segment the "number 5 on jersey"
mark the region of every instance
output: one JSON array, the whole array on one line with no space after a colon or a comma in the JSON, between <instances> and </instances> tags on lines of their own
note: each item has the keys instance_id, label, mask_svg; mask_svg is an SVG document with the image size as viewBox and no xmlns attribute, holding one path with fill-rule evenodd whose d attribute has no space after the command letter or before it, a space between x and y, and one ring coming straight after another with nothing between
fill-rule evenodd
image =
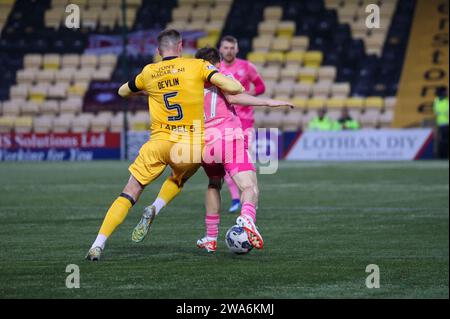
<instances>
[{"instance_id":1,"label":"number 5 on jersey","mask_svg":"<svg viewBox=\"0 0 450 319\"><path fill-rule=\"evenodd\" d=\"M171 92L163 95L166 108L171 111L171 110L175 110L177 111L177 115L175 116L168 116L168 121L177 121L182 119L183 117L183 113L181 105L177 104L171 104L169 100L169 98L172 98L177 96L178 92Z\"/></svg>"}]
</instances>

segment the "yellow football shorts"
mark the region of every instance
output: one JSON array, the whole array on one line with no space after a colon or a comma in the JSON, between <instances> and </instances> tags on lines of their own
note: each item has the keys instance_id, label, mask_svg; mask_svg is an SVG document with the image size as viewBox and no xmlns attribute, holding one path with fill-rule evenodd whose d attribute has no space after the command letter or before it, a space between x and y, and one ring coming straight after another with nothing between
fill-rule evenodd
<instances>
[{"instance_id":1,"label":"yellow football shorts","mask_svg":"<svg viewBox=\"0 0 450 319\"><path fill-rule=\"evenodd\" d=\"M193 145L177 143L171 141L161 140L148 140L141 148L137 157L134 162L129 166L129 170L133 177L137 179L141 185L145 186L149 184L154 180L159 177L167 166L170 166L172 170L172 179L181 187L190 177L194 175L201 165L201 151L203 146L199 145Z\"/></svg>"}]
</instances>

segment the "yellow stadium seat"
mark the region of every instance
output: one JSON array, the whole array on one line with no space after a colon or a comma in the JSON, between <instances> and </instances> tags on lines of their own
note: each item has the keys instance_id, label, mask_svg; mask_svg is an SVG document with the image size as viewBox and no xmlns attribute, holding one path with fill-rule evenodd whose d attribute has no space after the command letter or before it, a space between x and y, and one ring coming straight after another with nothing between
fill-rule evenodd
<instances>
[{"instance_id":1,"label":"yellow stadium seat","mask_svg":"<svg viewBox=\"0 0 450 319\"><path fill-rule=\"evenodd\" d=\"M382 97L373 96L371 97L367 97L364 101L364 107L367 108L371 108L382 109L384 106L384 101Z\"/></svg>"},{"instance_id":2,"label":"yellow stadium seat","mask_svg":"<svg viewBox=\"0 0 450 319\"><path fill-rule=\"evenodd\" d=\"M314 109L319 109L325 107L325 105L326 99L322 98L311 98L306 102L306 106L309 110Z\"/></svg>"},{"instance_id":3,"label":"yellow stadium seat","mask_svg":"<svg viewBox=\"0 0 450 319\"><path fill-rule=\"evenodd\" d=\"M293 105L297 108L305 109L307 107L307 103L308 99L303 97L295 96L291 101Z\"/></svg>"},{"instance_id":4,"label":"yellow stadium seat","mask_svg":"<svg viewBox=\"0 0 450 319\"><path fill-rule=\"evenodd\" d=\"M291 52L287 52L285 58L287 67L295 66L299 66L302 64L304 56L304 52L298 51L289 51Z\"/></svg>"},{"instance_id":5,"label":"yellow stadium seat","mask_svg":"<svg viewBox=\"0 0 450 319\"><path fill-rule=\"evenodd\" d=\"M267 60L266 63L269 64L281 65L285 63L285 54L282 52L269 52L266 57Z\"/></svg>"},{"instance_id":6,"label":"yellow stadium seat","mask_svg":"<svg viewBox=\"0 0 450 319\"><path fill-rule=\"evenodd\" d=\"M322 62L323 58L323 53L320 51L307 51L304 56L304 63L305 67L319 68Z\"/></svg>"},{"instance_id":7,"label":"yellow stadium seat","mask_svg":"<svg viewBox=\"0 0 450 319\"><path fill-rule=\"evenodd\" d=\"M28 133L32 131L33 125L33 118L30 116L22 116L20 117L16 117L14 121L14 126L15 132L20 133Z\"/></svg>"},{"instance_id":8,"label":"yellow stadium seat","mask_svg":"<svg viewBox=\"0 0 450 319\"><path fill-rule=\"evenodd\" d=\"M317 70L316 68L304 67L305 68L301 68L299 72L299 81L302 82L309 83L313 83L316 81L317 75Z\"/></svg>"},{"instance_id":9,"label":"yellow stadium seat","mask_svg":"<svg viewBox=\"0 0 450 319\"><path fill-rule=\"evenodd\" d=\"M277 36L283 37L287 37L292 38L295 33L296 29L296 25L295 22L291 21L283 21L278 24L276 32Z\"/></svg>"},{"instance_id":10,"label":"yellow stadium seat","mask_svg":"<svg viewBox=\"0 0 450 319\"><path fill-rule=\"evenodd\" d=\"M1 117L0 118L0 133L10 133L14 126L14 121L15 117L13 116L3 116Z\"/></svg>"},{"instance_id":11,"label":"yellow stadium seat","mask_svg":"<svg viewBox=\"0 0 450 319\"><path fill-rule=\"evenodd\" d=\"M264 65L266 62L267 57L267 53L263 52L249 52L247 56L247 60L248 60L256 65Z\"/></svg>"},{"instance_id":12,"label":"yellow stadium seat","mask_svg":"<svg viewBox=\"0 0 450 319\"><path fill-rule=\"evenodd\" d=\"M43 57L43 68L46 69L50 69L57 70L60 68L61 62L61 58L59 54L45 54Z\"/></svg>"},{"instance_id":13,"label":"yellow stadium seat","mask_svg":"<svg viewBox=\"0 0 450 319\"><path fill-rule=\"evenodd\" d=\"M326 101L326 107L330 109L337 109L342 108L345 106L346 100L345 98L331 98Z\"/></svg>"},{"instance_id":14,"label":"yellow stadium seat","mask_svg":"<svg viewBox=\"0 0 450 319\"><path fill-rule=\"evenodd\" d=\"M364 107L364 99L359 97L351 97L346 100L346 105L348 108L361 109Z\"/></svg>"},{"instance_id":15,"label":"yellow stadium seat","mask_svg":"<svg viewBox=\"0 0 450 319\"><path fill-rule=\"evenodd\" d=\"M45 99L48 93L48 90L50 85L47 83L41 83L34 86L31 86L29 92L29 98L30 100L38 103L42 103Z\"/></svg>"}]
</instances>

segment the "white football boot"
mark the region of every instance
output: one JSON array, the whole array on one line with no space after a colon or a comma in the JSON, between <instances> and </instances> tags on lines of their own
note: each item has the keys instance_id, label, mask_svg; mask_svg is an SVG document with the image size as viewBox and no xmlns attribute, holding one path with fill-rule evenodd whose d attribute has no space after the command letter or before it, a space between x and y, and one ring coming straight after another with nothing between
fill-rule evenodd
<instances>
[{"instance_id":1,"label":"white football boot","mask_svg":"<svg viewBox=\"0 0 450 319\"><path fill-rule=\"evenodd\" d=\"M213 240L209 239L206 237L203 238L198 240L197 243L197 247L200 248L204 248L207 252L211 253L216 251L217 249L217 240Z\"/></svg>"},{"instance_id":2,"label":"white football boot","mask_svg":"<svg viewBox=\"0 0 450 319\"><path fill-rule=\"evenodd\" d=\"M86 260L93 261L99 261L101 256L102 250L100 247L92 247L88 252L85 258Z\"/></svg>"},{"instance_id":3,"label":"white football boot","mask_svg":"<svg viewBox=\"0 0 450 319\"><path fill-rule=\"evenodd\" d=\"M249 240L253 247L257 249L262 249L264 244L263 239L256 226L253 221L252 221L248 218L244 216L239 216L236 221L236 224L246 230L248 237Z\"/></svg>"}]
</instances>

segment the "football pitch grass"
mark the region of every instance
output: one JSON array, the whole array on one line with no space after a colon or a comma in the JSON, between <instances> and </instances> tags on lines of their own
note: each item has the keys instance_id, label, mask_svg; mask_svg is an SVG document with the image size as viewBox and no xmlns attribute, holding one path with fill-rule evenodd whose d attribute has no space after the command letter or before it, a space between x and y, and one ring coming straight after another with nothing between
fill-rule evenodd
<instances>
[{"instance_id":1,"label":"football pitch grass","mask_svg":"<svg viewBox=\"0 0 450 319\"><path fill-rule=\"evenodd\" d=\"M194 246L204 232L204 192L207 181L202 170L186 184L185 189L156 219L150 236L144 243L136 244L131 241L131 231L139 219L144 205L152 202L164 178L147 187L141 199L107 244L102 260L96 264L83 259L96 235L106 210L121 191L128 178L127 162L64 163L0 163L0 298L449 298L449 167L448 162L328 163L281 162L277 175L259 175L260 197L257 223L265 240L265 249L245 255L233 255L227 249L223 240L226 230L234 224L236 216L223 212L217 253L210 255ZM66 289L66 267L71 263L80 267L80 289ZM380 288L368 289L365 284L368 264L377 264L380 271ZM228 191L223 191L224 209L229 205Z\"/></svg>"}]
</instances>

